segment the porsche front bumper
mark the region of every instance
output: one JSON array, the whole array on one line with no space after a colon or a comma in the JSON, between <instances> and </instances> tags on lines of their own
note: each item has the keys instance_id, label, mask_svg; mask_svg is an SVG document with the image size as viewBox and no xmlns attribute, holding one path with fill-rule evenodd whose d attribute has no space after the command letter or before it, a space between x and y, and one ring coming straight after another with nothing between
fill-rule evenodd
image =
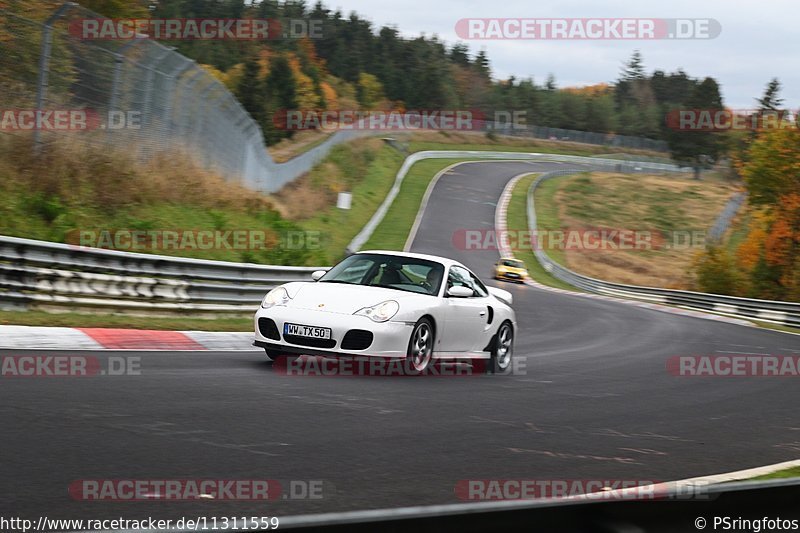
<instances>
[{"instance_id":1,"label":"porsche front bumper","mask_svg":"<svg viewBox=\"0 0 800 533\"><path fill-rule=\"evenodd\" d=\"M259 308L254 317L255 339L253 345L281 353L336 356L362 356L392 358L400 358L405 357L414 323L390 320L382 323L376 322L365 316L329 312L305 309L295 309L282 306L275 306L268 309ZM330 340L317 339L287 335L284 328L286 323L297 324L331 329L331 336ZM369 337L366 332L370 333L372 338L368 345L363 347Z\"/></svg>"}]
</instances>

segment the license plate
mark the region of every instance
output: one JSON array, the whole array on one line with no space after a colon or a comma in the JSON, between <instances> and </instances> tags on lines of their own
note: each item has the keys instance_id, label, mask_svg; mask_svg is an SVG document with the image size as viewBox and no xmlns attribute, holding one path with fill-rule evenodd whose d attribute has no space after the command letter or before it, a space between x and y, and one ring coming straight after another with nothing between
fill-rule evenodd
<instances>
[{"instance_id":1,"label":"license plate","mask_svg":"<svg viewBox=\"0 0 800 533\"><path fill-rule=\"evenodd\" d=\"M332 330L328 328L310 326L288 323L284 323L284 335L291 335L322 339L330 339Z\"/></svg>"}]
</instances>

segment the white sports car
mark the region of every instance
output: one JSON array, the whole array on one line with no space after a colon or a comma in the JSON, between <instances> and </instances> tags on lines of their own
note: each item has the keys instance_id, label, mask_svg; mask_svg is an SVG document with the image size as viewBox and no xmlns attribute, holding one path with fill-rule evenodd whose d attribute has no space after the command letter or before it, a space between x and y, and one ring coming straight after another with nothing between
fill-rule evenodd
<instances>
[{"instance_id":1,"label":"white sports car","mask_svg":"<svg viewBox=\"0 0 800 533\"><path fill-rule=\"evenodd\" d=\"M511 293L501 289L486 286L468 269L456 261L429 255L383 251L366 251L349 256L331 269L313 272L311 282L290 282L275 288L266 295L255 317L255 346L264 348L269 359L274 360L287 355L363 356L405 360L405 368L412 373L424 373L433 359L487 359L489 371L505 371L511 363L516 322Z\"/></svg>"}]
</instances>

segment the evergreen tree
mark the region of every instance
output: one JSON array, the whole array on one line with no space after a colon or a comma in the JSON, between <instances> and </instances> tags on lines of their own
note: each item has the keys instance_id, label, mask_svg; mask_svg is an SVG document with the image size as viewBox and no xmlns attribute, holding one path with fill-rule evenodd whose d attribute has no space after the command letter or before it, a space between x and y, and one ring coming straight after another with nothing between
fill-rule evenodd
<instances>
[{"instance_id":1,"label":"evergreen tree","mask_svg":"<svg viewBox=\"0 0 800 533\"><path fill-rule=\"evenodd\" d=\"M773 78L768 84L763 95L760 99L757 99L760 111L778 111L783 103L783 100L778 96L781 88L781 84L777 78Z\"/></svg>"},{"instance_id":2,"label":"evergreen tree","mask_svg":"<svg viewBox=\"0 0 800 533\"><path fill-rule=\"evenodd\" d=\"M700 179L700 170L709 167L717 159L723 148L721 134L707 131L694 131L672 130L667 134L667 139L673 158L694 168L696 179ZM711 112L724 109L717 82L712 78L705 78L696 88L686 103L687 108L697 110L707 110Z\"/></svg>"}]
</instances>

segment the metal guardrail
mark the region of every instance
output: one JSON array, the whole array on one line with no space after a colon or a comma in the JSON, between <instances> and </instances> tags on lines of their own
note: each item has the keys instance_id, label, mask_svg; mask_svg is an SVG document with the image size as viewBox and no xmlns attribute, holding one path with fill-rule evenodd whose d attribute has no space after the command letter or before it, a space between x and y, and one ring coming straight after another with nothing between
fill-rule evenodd
<instances>
[{"instance_id":1,"label":"metal guardrail","mask_svg":"<svg viewBox=\"0 0 800 533\"><path fill-rule=\"evenodd\" d=\"M684 486L676 484L663 490L659 488L653 497L637 498L610 491L580 497L524 500L501 500L359 511L281 518L281 528L299 532L362 533L378 531L413 531L417 533L456 531L463 533L537 531L556 531L564 533L580 533L591 531L614 533L634 532L667 533L694 531L723 529L723 518L729 524L733 522L733 517L748 524L740 529L766 531L765 523L780 523L788 530L800 516L796 502L800 492L800 478L780 480L750 481L712 485L687 494Z\"/></svg>"},{"instance_id":2,"label":"metal guardrail","mask_svg":"<svg viewBox=\"0 0 800 533\"><path fill-rule=\"evenodd\" d=\"M746 201L748 196L747 192L740 192L733 196L728 202L716 220L714 224L708 233L708 241L715 242L721 241L725 233L728 229L732 221Z\"/></svg>"},{"instance_id":3,"label":"metal guardrail","mask_svg":"<svg viewBox=\"0 0 800 533\"><path fill-rule=\"evenodd\" d=\"M291 281L309 280L311 272L325 267L270 266L183 258L96 249L10 237L0 237L0 307L7 309L82 310L100 309L131 314L144 313L148 315L186 313L199 314L242 314L252 312L264 294L276 285ZM534 250L537 260L554 276L578 288L595 293L665 304L743 318L800 327L800 304L620 284L602 281L576 273L553 261L541 250ZM418 152L408 157L396 177L394 186L376 213L350 245L350 251L357 251L369 237L384 217L396 195L409 168L419 160L433 158L472 157L476 159L564 161L604 166L620 164L602 159L527 153L446 151L442 152ZM546 173L535 180L528 192L528 219L531 230L536 229L536 216L532 198L536 187L544 180L586 170L572 169ZM647 170L681 171L676 166L651 163L635 163L635 168Z\"/></svg>"},{"instance_id":4,"label":"metal guardrail","mask_svg":"<svg viewBox=\"0 0 800 533\"><path fill-rule=\"evenodd\" d=\"M308 280L312 271L323 267L284 267L202 260L97 249L10 237L0 237L0 308L86 311L102 309L107 312L150 315L191 313L213 315L251 313L266 292L276 285L290 281ZM360 236L370 235L390 206L408 169L417 161L428 158L467 157L494 159L548 160L590 162L593 158L539 154L526 154L499 152L419 152L408 157L397 175L393 189ZM619 167L622 163L599 159L603 164ZM672 167L650 163L654 167Z\"/></svg>"},{"instance_id":5,"label":"metal guardrail","mask_svg":"<svg viewBox=\"0 0 800 533\"><path fill-rule=\"evenodd\" d=\"M617 297L631 298L648 302L665 304L694 310L707 311L728 316L796 327L800 327L800 303L753 299L705 293L611 283L579 274L561 265L553 260L542 250L534 247L533 251L538 261L546 271L555 277L575 287L594 293ZM537 222L534 201L534 194L537 187L546 180L583 171L579 169L572 169L544 173L531 184L527 194L527 212L529 229L536 232Z\"/></svg>"},{"instance_id":6,"label":"metal guardrail","mask_svg":"<svg viewBox=\"0 0 800 533\"><path fill-rule=\"evenodd\" d=\"M99 309L132 314L145 313L149 315L191 313L211 314L252 313L261 299L274 286L291 281L309 280L314 267L272 266L182 258L96 249L10 237L0 237L0 308L10 309L79 310Z\"/></svg>"}]
</instances>

